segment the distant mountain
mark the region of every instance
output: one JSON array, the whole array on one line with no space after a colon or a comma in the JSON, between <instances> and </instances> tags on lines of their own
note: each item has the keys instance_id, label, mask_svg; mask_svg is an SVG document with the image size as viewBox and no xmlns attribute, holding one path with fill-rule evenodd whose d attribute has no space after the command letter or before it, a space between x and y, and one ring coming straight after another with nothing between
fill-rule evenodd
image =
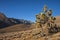
<instances>
[{"instance_id":1,"label":"distant mountain","mask_svg":"<svg viewBox=\"0 0 60 40\"><path fill-rule=\"evenodd\" d=\"M0 12L0 20L2 21L6 21L7 19L7 18L4 14Z\"/></svg>"},{"instance_id":2,"label":"distant mountain","mask_svg":"<svg viewBox=\"0 0 60 40\"><path fill-rule=\"evenodd\" d=\"M9 18L2 13L0 11L0 28L4 28L10 26L17 24L31 24L33 22L29 21L22 19L10 18Z\"/></svg>"}]
</instances>

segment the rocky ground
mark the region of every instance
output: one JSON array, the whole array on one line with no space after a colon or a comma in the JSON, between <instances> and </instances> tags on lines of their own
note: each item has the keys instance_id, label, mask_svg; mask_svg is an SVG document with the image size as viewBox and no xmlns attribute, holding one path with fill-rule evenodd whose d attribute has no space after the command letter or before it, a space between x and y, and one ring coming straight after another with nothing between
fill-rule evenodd
<instances>
[{"instance_id":1,"label":"rocky ground","mask_svg":"<svg viewBox=\"0 0 60 40\"><path fill-rule=\"evenodd\" d=\"M41 28L37 28L35 29L24 31L20 31L16 32L4 33L0 34L0 40L60 40L60 32L55 33L51 35L45 36L43 34Z\"/></svg>"}]
</instances>

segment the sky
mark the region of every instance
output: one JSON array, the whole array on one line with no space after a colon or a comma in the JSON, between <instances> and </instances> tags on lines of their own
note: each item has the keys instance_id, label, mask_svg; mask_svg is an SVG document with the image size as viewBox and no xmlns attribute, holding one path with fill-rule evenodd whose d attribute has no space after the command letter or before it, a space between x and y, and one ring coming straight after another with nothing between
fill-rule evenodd
<instances>
[{"instance_id":1,"label":"sky","mask_svg":"<svg viewBox=\"0 0 60 40\"><path fill-rule=\"evenodd\" d=\"M0 0L0 12L3 12L7 17L11 18L15 18L20 19L29 20L34 22L35 20L35 15L40 13L41 12L44 5L48 6L47 7L47 11L48 9L52 9L53 13L53 16L60 16L60 0Z\"/></svg>"}]
</instances>

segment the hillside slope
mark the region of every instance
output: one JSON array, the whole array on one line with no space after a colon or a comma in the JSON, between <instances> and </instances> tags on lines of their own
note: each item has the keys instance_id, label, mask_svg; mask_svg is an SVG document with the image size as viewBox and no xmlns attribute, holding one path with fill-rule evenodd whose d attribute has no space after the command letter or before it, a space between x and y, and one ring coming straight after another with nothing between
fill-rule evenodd
<instances>
[{"instance_id":1,"label":"hillside slope","mask_svg":"<svg viewBox=\"0 0 60 40\"><path fill-rule=\"evenodd\" d=\"M16 25L10 26L6 28L0 29L0 33L12 32L19 31L23 31L31 29L31 25L23 24L18 24Z\"/></svg>"},{"instance_id":2,"label":"hillside slope","mask_svg":"<svg viewBox=\"0 0 60 40\"><path fill-rule=\"evenodd\" d=\"M54 22L58 25L60 25L60 16L56 16L56 22Z\"/></svg>"}]
</instances>

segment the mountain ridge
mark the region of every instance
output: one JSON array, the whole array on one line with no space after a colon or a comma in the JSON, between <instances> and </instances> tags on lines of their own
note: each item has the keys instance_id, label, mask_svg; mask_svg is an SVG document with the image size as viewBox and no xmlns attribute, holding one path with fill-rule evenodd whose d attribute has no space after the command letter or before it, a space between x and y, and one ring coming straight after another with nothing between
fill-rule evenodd
<instances>
[{"instance_id":1,"label":"mountain ridge","mask_svg":"<svg viewBox=\"0 0 60 40\"><path fill-rule=\"evenodd\" d=\"M22 19L10 18L9 18L2 13L0 11L0 28L4 28L10 26L18 24L31 24L33 22L26 20Z\"/></svg>"}]
</instances>

